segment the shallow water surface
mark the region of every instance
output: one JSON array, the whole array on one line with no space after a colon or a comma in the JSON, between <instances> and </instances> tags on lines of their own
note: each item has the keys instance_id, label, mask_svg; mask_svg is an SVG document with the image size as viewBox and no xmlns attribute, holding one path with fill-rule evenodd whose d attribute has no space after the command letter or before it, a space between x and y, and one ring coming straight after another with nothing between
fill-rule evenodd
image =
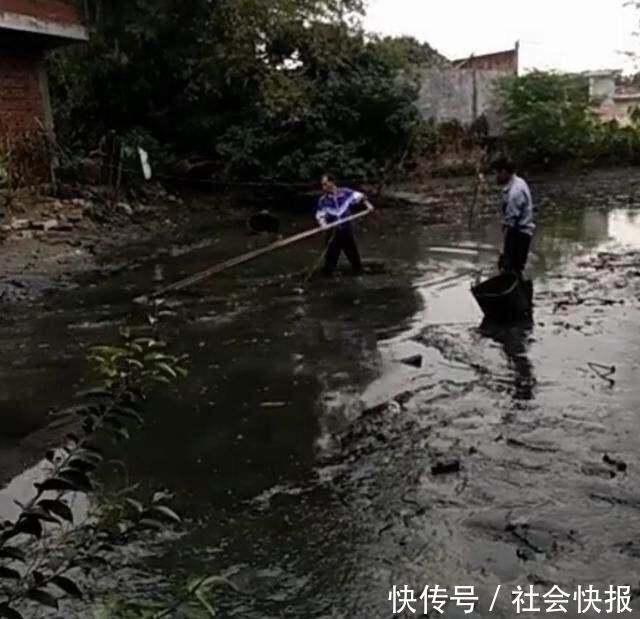
<instances>
[{"instance_id":1,"label":"shallow water surface","mask_svg":"<svg viewBox=\"0 0 640 619\"><path fill-rule=\"evenodd\" d=\"M422 223L417 209L382 209L358 228L365 256L384 260L389 273L303 285L304 276L318 255L314 241L264 258L168 300L177 315L165 326L174 348L190 355L191 374L179 388L149 406L147 426L122 448L132 482L141 482L141 491L162 488L175 493L174 508L187 518L187 535L166 544L143 565L149 572L178 583L194 573L224 573L240 588L219 600L221 617L391 617L390 589L407 584L421 593L425 585L475 585L483 601L474 616L512 617L508 594L487 614L496 585L558 584L573 591L578 584L639 584L640 489L633 473L640 464L636 443L640 397L636 384L640 345L637 298L616 287L623 304L575 306L560 312L552 300L586 281L573 279L583 259L605 248L640 247L640 222L634 190L627 177L600 179L609 190L599 195L597 180L541 183L535 187L542 207L531 267L536 283L536 318L532 328L485 329L468 288L478 272L492 274L499 250L500 230L493 218L479 218L472 226ZM51 307L33 306L19 316L8 315L0 331L4 409L16 417L13 434L3 436L4 476L13 480L0 497L0 512L11 514L11 500L28 489L38 457L31 431L42 424L43 400L53 407L69 400L83 366L82 347L112 337L119 326L144 319L129 299L147 290L159 264L166 283L266 241L245 236L242 227L205 221L176 237L174 247L134 247L124 259L137 266L57 299ZM617 365L613 388L589 371L589 362ZM605 453L626 461L629 473L612 475L602 459ZM434 477L432 465L459 461L460 473ZM144 590L146 581L122 577L117 587L124 592ZM606 297L596 275L585 294ZM401 362L413 355L423 356L420 369ZM298 218L286 223L297 230L306 223ZM447 616L465 616L453 606ZM27 437L15 455L16 440Z\"/></svg>"}]
</instances>

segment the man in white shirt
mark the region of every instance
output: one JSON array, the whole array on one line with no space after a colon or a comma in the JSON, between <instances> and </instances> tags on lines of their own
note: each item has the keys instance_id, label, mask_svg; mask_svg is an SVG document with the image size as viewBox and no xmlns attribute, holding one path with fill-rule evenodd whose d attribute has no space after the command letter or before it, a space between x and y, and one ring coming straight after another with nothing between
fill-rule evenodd
<instances>
[{"instance_id":1,"label":"man in white shirt","mask_svg":"<svg viewBox=\"0 0 640 619\"><path fill-rule=\"evenodd\" d=\"M506 157L500 157L491 164L498 183L502 188L502 203L504 242L504 247L500 262L500 269L504 272L514 272L521 278L526 266L532 239L535 229L532 197L528 184L516 174L516 166Z\"/></svg>"}]
</instances>

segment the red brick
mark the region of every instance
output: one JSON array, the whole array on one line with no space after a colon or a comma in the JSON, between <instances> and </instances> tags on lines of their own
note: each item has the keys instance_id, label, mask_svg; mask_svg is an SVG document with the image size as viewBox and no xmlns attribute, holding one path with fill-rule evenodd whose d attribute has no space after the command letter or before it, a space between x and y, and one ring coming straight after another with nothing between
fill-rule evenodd
<instances>
[{"instance_id":1,"label":"red brick","mask_svg":"<svg viewBox=\"0 0 640 619\"><path fill-rule=\"evenodd\" d=\"M31 58L0 55L0 131L4 134L19 134L31 130L37 130L44 118L44 103L40 87L38 68L38 60Z\"/></svg>"}]
</instances>

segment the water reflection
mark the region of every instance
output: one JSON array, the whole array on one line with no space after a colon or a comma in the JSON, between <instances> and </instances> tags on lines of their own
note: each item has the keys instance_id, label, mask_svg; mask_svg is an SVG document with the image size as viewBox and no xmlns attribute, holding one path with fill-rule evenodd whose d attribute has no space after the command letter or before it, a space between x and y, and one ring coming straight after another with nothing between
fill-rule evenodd
<instances>
[{"instance_id":1,"label":"water reflection","mask_svg":"<svg viewBox=\"0 0 640 619\"><path fill-rule=\"evenodd\" d=\"M528 321L506 326L493 324L484 320L479 328L480 334L500 344L506 356L513 374L513 399L517 401L532 401L535 397L536 380L533 365L529 356L529 344L533 329L533 321Z\"/></svg>"},{"instance_id":2,"label":"water reflection","mask_svg":"<svg viewBox=\"0 0 640 619\"><path fill-rule=\"evenodd\" d=\"M608 241L610 237L609 222L609 212L586 209L578 209L569 207L565 210L557 209L543 213L533 245L533 250L540 259L539 263L536 267L536 275L543 274L570 262L576 257Z\"/></svg>"},{"instance_id":3,"label":"water reflection","mask_svg":"<svg viewBox=\"0 0 640 619\"><path fill-rule=\"evenodd\" d=\"M578 209L573 206L565 210L555 209L542 214L539 230L534 241L534 251L539 260L534 269L539 276L562 265L567 264L577 256L611 242L632 247L640 247L640 211L633 209L614 209L610 210L590 208Z\"/></svg>"},{"instance_id":4,"label":"water reflection","mask_svg":"<svg viewBox=\"0 0 640 619\"><path fill-rule=\"evenodd\" d=\"M609 213L609 236L615 241L622 244L637 247L640 245L640 226L639 211L627 210L617 210Z\"/></svg>"}]
</instances>

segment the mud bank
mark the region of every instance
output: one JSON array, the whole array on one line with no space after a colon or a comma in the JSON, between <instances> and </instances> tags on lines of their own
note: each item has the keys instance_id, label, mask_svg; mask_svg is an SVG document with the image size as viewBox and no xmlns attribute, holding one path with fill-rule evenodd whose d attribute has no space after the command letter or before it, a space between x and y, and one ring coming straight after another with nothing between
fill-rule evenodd
<instances>
[{"instance_id":1,"label":"mud bank","mask_svg":"<svg viewBox=\"0 0 640 619\"><path fill-rule=\"evenodd\" d=\"M53 291L71 289L77 286L75 280L79 274L94 272L96 277L109 274L114 268L108 262L127 246L149 240L175 226L184 225L185 209L176 208L175 199L154 205L121 203L109 205L89 199L62 200L34 195L26 195L20 197L5 216L1 231L0 256L0 303L5 307L18 302L32 302Z\"/></svg>"}]
</instances>

